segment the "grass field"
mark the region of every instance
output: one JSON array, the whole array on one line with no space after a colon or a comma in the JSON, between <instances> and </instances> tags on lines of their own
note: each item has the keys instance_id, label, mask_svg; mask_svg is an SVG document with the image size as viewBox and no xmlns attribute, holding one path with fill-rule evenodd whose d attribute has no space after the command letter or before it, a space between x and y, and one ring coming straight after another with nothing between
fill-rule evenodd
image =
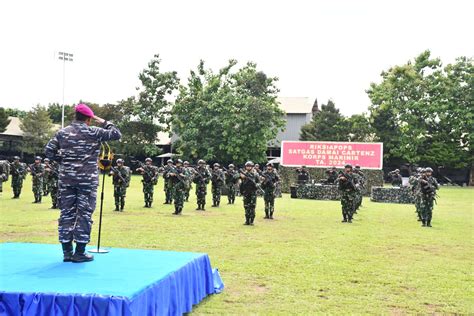
<instances>
[{"instance_id":1,"label":"grass field","mask_svg":"<svg viewBox=\"0 0 474 316\"><path fill-rule=\"evenodd\" d=\"M318 313L345 314L455 313L462 314L474 314L473 265L474 252L473 239L473 188L441 188L433 217L433 228L422 228L416 220L414 206L372 203L365 197L362 209L353 224L341 224L340 203L332 201L293 200L287 194L276 202L276 220L263 220L263 201L258 199L256 225L252 227L243 226L244 219L242 201L238 198L235 205L227 206L225 196L219 209L211 208L209 191L207 212L195 212L195 195L184 207L183 215L178 217L171 215L173 207L163 204L162 178L155 192L155 203L152 209L144 209L139 177L133 177L128 193L125 213L113 212L113 196L109 178L107 187L103 225L103 245L114 247L156 249L201 252L209 253L213 267L218 267L226 287L223 293L209 297L192 311L197 314L314 314ZM0 199L0 242L24 242L57 243L57 210L50 210L50 198L45 198L42 205L32 204L31 182L25 181L21 200L12 200L10 184L4 184L4 192ZM93 239L95 244L98 224L97 219L93 229ZM97 208L95 220L99 213Z\"/></svg>"}]
</instances>

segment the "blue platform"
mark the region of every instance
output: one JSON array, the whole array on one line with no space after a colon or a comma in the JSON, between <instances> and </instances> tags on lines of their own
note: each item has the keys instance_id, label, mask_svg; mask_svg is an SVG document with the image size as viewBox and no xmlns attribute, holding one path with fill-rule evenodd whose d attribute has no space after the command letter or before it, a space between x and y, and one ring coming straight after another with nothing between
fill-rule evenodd
<instances>
[{"instance_id":1,"label":"blue platform","mask_svg":"<svg viewBox=\"0 0 474 316\"><path fill-rule=\"evenodd\" d=\"M93 262L79 264L62 262L61 245L18 243L0 243L0 315L161 315L179 315L191 311L193 305L197 304L208 295L218 293L224 288L217 270L212 270L209 258L206 254L196 253L112 248L109 254L96 254Z\"/></svg>"}]
</instances>

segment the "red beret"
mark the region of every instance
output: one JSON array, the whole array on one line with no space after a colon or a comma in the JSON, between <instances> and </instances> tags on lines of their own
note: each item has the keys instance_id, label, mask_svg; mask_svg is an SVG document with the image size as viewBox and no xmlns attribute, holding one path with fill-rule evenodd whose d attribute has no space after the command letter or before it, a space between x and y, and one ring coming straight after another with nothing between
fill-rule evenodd
<instances>
[{"instance_id":1,"label":"red beret","mask_svg":"<svg viewBox=\"0 0 474 316\"><path fill-rule=\"evenodd\" d=\"M85 104L79 104L75 106L75 111L84 115L88 117L94 117L94 114L91 108Z\"/></svg>"}]
</instances>

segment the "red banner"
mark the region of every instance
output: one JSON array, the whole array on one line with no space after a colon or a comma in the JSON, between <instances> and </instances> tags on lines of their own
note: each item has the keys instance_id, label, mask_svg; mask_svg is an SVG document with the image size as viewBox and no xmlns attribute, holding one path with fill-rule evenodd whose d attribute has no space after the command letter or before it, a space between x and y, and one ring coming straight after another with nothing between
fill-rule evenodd
<instances>
[{"instance_id":1,"label":"red banner","mask_svg":"<svg viewBox=\"0 0 474 316\"><path fill-rule=\"evenodd\" d=\"M383 143L366 143L344 142L291 141L283 141L281 151L281 165L286 166L302 166L327 168L335 166L342 169L346 164L358 165L365 169L382 169L383 147Z\"/></svg>"}]
</instances>

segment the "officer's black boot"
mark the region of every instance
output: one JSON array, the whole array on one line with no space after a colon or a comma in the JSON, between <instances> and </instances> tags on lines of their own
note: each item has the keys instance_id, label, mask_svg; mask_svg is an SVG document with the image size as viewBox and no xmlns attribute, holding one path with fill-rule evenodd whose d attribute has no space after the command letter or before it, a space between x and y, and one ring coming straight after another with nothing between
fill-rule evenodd
<instances>
[{"instance_id":1,"label":"officer's black boot","mask_svg":"<svg viewBox=\"0 0 474 316\"><path fill-rule=\"evenodd\" d=\"M63 258L63 262L70 262L72 261L73 253L73 245L71 240L70 242L64 243L62 243L62 248L64 257Z\"/></svg>"},{"instance_id":2,"label":"officer's black boot","mask_svg":"<svg viewBox=\"0 0 474 316\"><path fill-rule=\"evenodd\" d=\"M80 263L84 262L93 261L94 259L94 257L93 256L88 254L85 252L86 244L87 243L77 243L76 241L76 247L74 255L72 257L72 262L76 263Z\"/></svg>"}]
</instances>

